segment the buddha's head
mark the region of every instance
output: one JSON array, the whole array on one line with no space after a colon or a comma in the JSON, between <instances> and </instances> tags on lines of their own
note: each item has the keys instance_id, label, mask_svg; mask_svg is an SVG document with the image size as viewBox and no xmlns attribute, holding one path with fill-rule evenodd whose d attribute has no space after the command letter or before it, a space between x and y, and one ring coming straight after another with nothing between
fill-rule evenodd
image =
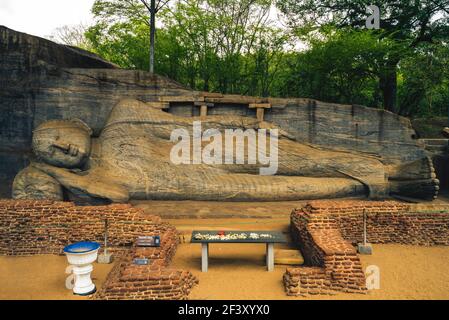
<instances>
[{"instance_id":1,"label":"buddha's head","mask_svg":"<svg viewBox=\"0 0 449 320\"><path fill-rule=\"evenodd\" d=\"M36 156L42 161L48 164L59 167L72 169L82 167L90 155L91 147L91 140L92 130L81 120L76 119L74 120L57 120L45 122L36 128L33 133L33 150Z\"/></svg>"}]
</instances>

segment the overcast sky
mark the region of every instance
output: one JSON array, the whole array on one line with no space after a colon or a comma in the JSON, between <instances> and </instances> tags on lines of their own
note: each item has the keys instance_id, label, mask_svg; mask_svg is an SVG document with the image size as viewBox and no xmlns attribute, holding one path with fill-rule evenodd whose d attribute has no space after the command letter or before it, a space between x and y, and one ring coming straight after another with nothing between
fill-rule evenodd
<instances>
[{"instance_id":1,"label":"overcast sky","mask_svg":"<svg viewBox=\"0 0 449 320\"><path fill-rule=\"evenodd\" d=\"M49 36L57 28L66 25L76 25L81 23L88 24L92 21L90 10L95 0L0 0L0 24L15 30L43 37Z\"/></svg>"}]
</instances>

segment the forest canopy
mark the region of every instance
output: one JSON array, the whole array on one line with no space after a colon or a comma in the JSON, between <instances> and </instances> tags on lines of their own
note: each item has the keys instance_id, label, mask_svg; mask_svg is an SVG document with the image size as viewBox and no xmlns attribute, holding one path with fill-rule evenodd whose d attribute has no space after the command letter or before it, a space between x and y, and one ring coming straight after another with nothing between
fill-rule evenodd
<instances>
[{"instance_id":1,"label":"forest canopy","mask_svg":"<svg viewBox=\"0 0 449 320\"><path fill-rule=\"evenodd\" d=\"M387 0L383 1L361 0L344 1L326 0L172 0L157 12L155 72L173 79L195 90L260 96L313 98L330 102L366 105L370 107L381 108L407 116L414 117L447 115L449 104L449 0L424 1L408 0ZM83 29L84 36L81 40L79 27L74 30L72 40L69 30L64 30L64 43L76 45L92 51L124 68L149 70L150 26L148 8L139 0L95 0L92 10L96 23ZM370 14L366 7L376 4L380 10L380 29L366 29L365 24Z\"/></svg>"}]
</instances>

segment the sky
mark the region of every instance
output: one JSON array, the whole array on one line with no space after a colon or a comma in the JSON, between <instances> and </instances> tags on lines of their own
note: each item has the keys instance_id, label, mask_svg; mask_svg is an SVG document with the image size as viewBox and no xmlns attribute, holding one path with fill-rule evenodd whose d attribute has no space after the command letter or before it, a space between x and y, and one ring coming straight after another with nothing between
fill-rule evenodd
<instances>
[{"instance_id":1,"label":"sky","mask_svg":"<svg viewBox=\"0 0 449 320\"><path fill-rule=\"evenodd\" d=\"M42 37L47 37L51 35L56 28L66 25L77 25L81 23L88 24L93 21L90 10L95 0L0 0L0 24L15 30Z\"/></svg>"}]
</instances>

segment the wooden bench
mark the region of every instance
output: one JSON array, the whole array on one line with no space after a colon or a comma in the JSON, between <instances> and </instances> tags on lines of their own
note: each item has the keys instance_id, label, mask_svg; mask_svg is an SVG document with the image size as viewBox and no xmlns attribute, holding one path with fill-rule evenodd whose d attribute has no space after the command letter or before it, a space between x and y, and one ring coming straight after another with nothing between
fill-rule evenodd
<instances>
[{"instance_id":1,"label":"wooden bench","mask_svg":"<svg viewBox=\"0 0 449 320\"><path fill-rule=\"evenodd\" d=\"M224 232L210 231L193 231L192 234L191 243L202 244L202 272L208 272L209 244L215 243L216 244L229 244L233 243L250 244L266 244L266 262L268 271L274 271L274 243L286 243L287 241L286 237L281 232L265 231L228 231ZM244 235L244 237L239 237L239 235Z\"/></svg>"}]
</instances>

